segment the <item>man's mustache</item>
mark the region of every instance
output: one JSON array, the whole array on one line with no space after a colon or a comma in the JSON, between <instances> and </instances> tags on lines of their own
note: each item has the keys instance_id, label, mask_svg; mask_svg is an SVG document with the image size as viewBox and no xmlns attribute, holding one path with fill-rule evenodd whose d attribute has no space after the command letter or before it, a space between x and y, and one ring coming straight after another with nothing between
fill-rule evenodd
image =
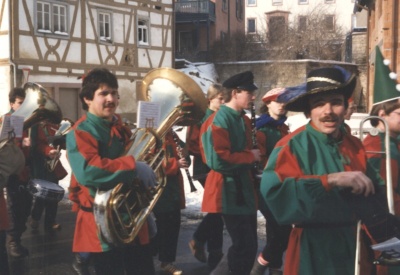
<instances>
[{"instance_id":1,"label":"man's mustache","mask_svg":"<svg viewBox=\"0 0 400 275\"><path fill-rule=\"evenodd\" d=\"M105 109L106 108L115 108L116 107L114 103L108 103L103 105Z\"/></svg>"},{"instance_id":2,"label":"man's mustache","mask_svg":"<svg viewBox=\"0 0 400 275\"><path fill-rule=\"evenodd\" d=\"M322 122L337 122L339 119L340 118L336 115L327 115L319 119L321 123Z\"/></svg>"}]
</instances>

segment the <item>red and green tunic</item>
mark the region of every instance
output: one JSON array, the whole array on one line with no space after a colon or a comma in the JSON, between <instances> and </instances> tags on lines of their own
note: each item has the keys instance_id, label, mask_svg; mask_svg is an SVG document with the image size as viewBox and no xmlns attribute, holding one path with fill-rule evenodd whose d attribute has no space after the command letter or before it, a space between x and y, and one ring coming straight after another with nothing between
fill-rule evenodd
<instances>
[{"instance_id":1,"label":"red and green tunic","mask_svg":"<svg viewBox=\"0 0 400 275\"><path fill-rule=\"evenodd\" d=\"M262 177L261 192L268 205L278 222L282 224L296 224L291 233L285 260L284 273L290 275L302 274L331 275L354 274L355 244L355 227L356 223L355 214L340 194L340 189L330 187L327 182L327 174L345 171L363 171L374 182L381 180L378 174L367 162L366 153L359 139L348 133L343 125L340 130L342 138L338 141L320 132L313 127L311 122L281 139L277 144L270 157Z\"/></svg>"},{"instance_id":2,"label":"red and green tunic","mask_svg":"<svg viewBox=\"0 0 400 275\"><path fill-rule=\"evenodd\" d=\"M73 245L73 252L101 252L110 250L112 247L103 240L95 222L93 211L89 210L93 208L94 197L97 190L109 190L115 187L119 183L125 183L132 182L135 177L135 159L131 155L122 156L125 150L126 143L130 135L130 131L122 125L120 117L116 116L113 122L107 121L88 112L88 113L75 123L74 127L67 135L66 142L68 159L72 170L71 186L76 192L73 198L80 207L77 216ZM143 243L147 241L147 225L142 227L142 232L139 237ZM79 187L77 191L75 187Z\"/></svg>"},{"instance_id":3,"label":"red and green tunic","mask_svg":"<svg viewBox=\"0 0 400 275\"><path fill-rule=\"evenodd\" d=\"M238 112L222 104L219 110L209 117L203 124L200 131L200 147L203 160L211 169L206 180L202 205L202 211L212 213L251 215L256 213L257 209L256 195L253 181L251 173L251 169L255 160L251 150L252 146L251 131L251 124L250 120L244 113ZM237 200L238 196L238 192L242 192L244 199L244 204L238 204ZM242 187L238 190L238 182Z\"/></svg>"}]
</instances>

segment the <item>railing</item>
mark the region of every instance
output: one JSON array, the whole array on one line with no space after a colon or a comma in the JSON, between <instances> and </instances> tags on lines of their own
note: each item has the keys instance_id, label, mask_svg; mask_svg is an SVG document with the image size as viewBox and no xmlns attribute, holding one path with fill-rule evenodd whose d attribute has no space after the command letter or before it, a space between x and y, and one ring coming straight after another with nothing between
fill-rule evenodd
<instances>
[{"instance_id":1,"label":"railing","mask_svg":"<svg viewBox=\"0 0 400 275\"><path fill-rule=\"evenodd\" d=\"M175 3L175 12L178 13L194 13L201 14L199 13L205 14L209 14L209 16L214 17L215 17L215 3L208 0L197 0L199 1L178 2Z\"/></svg>"}]
</instances>

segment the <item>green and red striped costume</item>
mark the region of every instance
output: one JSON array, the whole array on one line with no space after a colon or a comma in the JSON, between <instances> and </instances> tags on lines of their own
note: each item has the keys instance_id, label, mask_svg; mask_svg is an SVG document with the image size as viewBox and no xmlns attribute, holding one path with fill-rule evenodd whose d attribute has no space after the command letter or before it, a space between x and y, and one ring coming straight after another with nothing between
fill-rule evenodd
<instances>
[{"instance_id":1,"label":"green and red striped costume","mask_svg":"<svg viewBox=\"0 0 400 275\"><path fill-rule=\"evenodd\" d=\"M71 199L79 205L80 209L78 210L73 244L73 252L101 252L110 250L112 247L103 240L96 225L92 209L95 194L97 189L102 190L109 190L115 187L119 183L125 183L132 182L135 177L135 159L131 155L123 156L126 143L131 133L128 128L122 125L120 117L116 115L113 122L107 121L88 112L88 113L75 123L74 127L67 135L66 142L68 159L71 166L72 173L71 182L71 190L76 191L69 195ZM147 223L142 229L139 237L142 243L147 242Z\"/></svg>"},{"instance_id":2,"label":"green and red striped costume","mask_svg":"<svg viewBox=\"0 0 400 275\"><path fill-rule=\"evenodd\" d=\"M255 160L251 150L252 146L251 129L251 124L250 120L244 113L236 111L222 104L219 110L210 116L203 124L200 130L200 149L203 160L211 169L207 177L204 192L202 206L202 211L212 213L251 215L255 214L257 210L257 203L255 190L251 173L251 169ZM237 181L241 182L241 189L244 199L244 204L240 206L237 202Z\"/></svg>"},{"instance_id":3,"label":"green and red striped costume","mask_svg":"<svg viewBox=\"0 0 400 275\"><path fill-rule=\"evenodd\" d=\"M305 274L309 275L316 274L333 275L354 274L355 244L355 229L356 221L354 213L347 203L339 193L339 188L333 188L327 184L327 174L344 171L361 171L367 174L373 182L379 181L380 177L372 167L368 164L365 151L359 139L346 132L344 123L340 129L341 138L336 140L316 130L311 122L280 140L271 154L262 176L261 189L262 194L278 222L282 224L294 224L298 226L292 229L286 254L284 270L286 275Z\"/></svg>"}]
</instances>

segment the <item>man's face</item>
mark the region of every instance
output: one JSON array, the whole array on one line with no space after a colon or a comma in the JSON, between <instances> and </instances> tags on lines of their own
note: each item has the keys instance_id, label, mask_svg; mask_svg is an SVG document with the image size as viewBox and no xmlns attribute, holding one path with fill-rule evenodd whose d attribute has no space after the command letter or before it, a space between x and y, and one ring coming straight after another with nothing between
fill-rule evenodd
<instances>
[{"instance_id":1,"label":"man's face","mask_svg":"<svg viewBox=\"0 0 400 275\"><path fill-rule=\"evenodd\" d=\"M236 104L239 110L249 109L251 107L250 104L254 101L255 97L255 94L252 92L244 90L239 91L241 92L235 94L236 100Z\"/></svg>"},{"instance_id":2,"label":"man's face","mask_svg":"<svg viewBox=\"0 0 400 275\"><path fill-rule=\"evenodd\" d=\"M15 102L10 104L11 108L13 111L17 111L20 107L24 101L24 98L18 97L16 97L15 101L13 101Z\"/></svg>"},{"instance_id":3,"label":"man's face","mask_svg":"<svg viewBox=\"0 0 400 275\"><path fill-rule=\"evenodd\" d=\"M268 107L268 112L272 118L278 118L286 114L286 110L284 108L284 104L276 101L271 101L265 105Z\"/></svg>"},{"instance_id":4,"label":"man's face","mask_svg":"<svg viewBox=\"0 0 400 275\"><path fill-rule=\"evenodd\" d=\"M340 126L344 120L344 116L346 112L344 104L344 96L340 94L326 94L321 93L310 97L308 100L310 107L310 118L313 124L320 132L337 137L339 130Z\"/></svg>"},{"instance_id":5,"label":"man's face","mask_svg":"<svg viewBox=\"0 0 400 275\"><path fill-rule=\"evenodd\" d=\"M93 114L104 119L111 121L118 105L119 101L118 89L109 87L109 86L104 84L99 87L95 92L92 100L85 98L85 102L88 106L88 111Z\"/></svg>"}]
</instances>

